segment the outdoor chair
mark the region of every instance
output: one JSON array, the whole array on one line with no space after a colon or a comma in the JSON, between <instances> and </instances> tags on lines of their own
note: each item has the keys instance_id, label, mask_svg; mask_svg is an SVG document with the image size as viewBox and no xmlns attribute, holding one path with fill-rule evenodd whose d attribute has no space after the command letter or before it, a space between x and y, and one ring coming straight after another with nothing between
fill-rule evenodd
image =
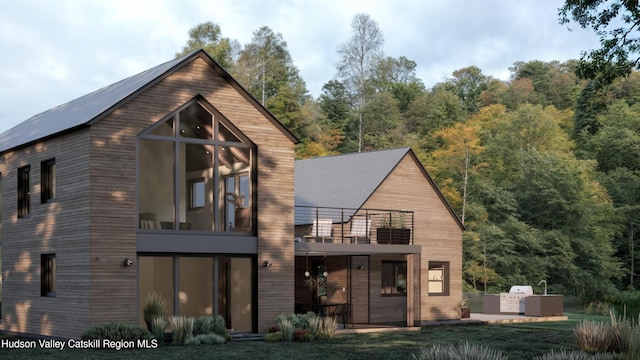
<instances>
[{"instance_id":1,"label":"outdoor chair","mask_svg":"<svg viewBox=\"0 0 640 360\"><path fill-rule=\"evenodd\" d=\"M303 236L304 241L307 242L322 240L320 241L323 242L332 241L332 219L315 219L313 222L311 233Z\"/></svg>"},{"instance_id":2,"label":"outdoor chair","mask_svg":"<svg viewBox=\"0 0 640 360\"><path fill-rule=\"evenodd\" d=\"M345 235L345 238L350 238L352 243L358 243L362 240L363 243L370 243L369 233L371 229L371 219L354 219L351 223L351 230L349 235Z\"/></svg>"},{"instance_id":3,"label":"outdoor chair","mask_svg":"<svg viewBox=\"0 0 640 360\"><path fill-rule=\"evenodd\" d=\"M333 310L333 311L328 312L327 315L335 317L342 318L342 323L345 330L347 327L347 321L349 318L349 316L351 304L338 304Z\"/></svg>"}]
</instances>

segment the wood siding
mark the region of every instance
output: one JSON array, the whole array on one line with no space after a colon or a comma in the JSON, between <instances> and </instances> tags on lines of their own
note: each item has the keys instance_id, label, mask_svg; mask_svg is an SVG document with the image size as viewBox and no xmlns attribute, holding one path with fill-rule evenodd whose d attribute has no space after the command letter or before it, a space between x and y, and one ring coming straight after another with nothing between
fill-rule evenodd
<instances>
[{"instance_id":1,"label":"wood siding","mask_svg":"<svg viewBox=\"0 0 640 360\"><path fill-rule=\"evenodd\" d=\"M85 129L44 142L3 154L0 164L0 172L2 176L2 275L3 279L2 318L2 327L4 331L61 336L78 336L89 327L89 295L90 279L88 271L89 259L89 130ZM40 255L54 252L56 256L56 297L42 297L40 291ZM41 176L40 162L53 158L56 163L57 192L55 201L41 204L40 190ZM30 216L17 219L17 168L30 164Z\"/></svg>"},{"instance_id":2,"label":"wood siding","mask_svg":"<svg viewBox=\"0 0 640 360\"><path fill-rule=\"evenodd\" d=\"M365 203L363 208L378 208L414 211L414 243L421 246L422 250L419 257L420 271L416 277L420 279L421 289L414 296L416 302L413 308L419 312L415 314L416 322L447 319L455 319L459 317L458 313L455 307L462 295L462 229L438 195L437 191L420 170L420 165L413 156L408 154L400 162L387 178ZM450 266L449 282L450 291L448 296L429 296L427 291L428 287L428 261L440 261L449 262ZM380 295L371 291L371 313L380 313L382 309L375 306ZM375 289L375 282L372 277L371 287ZM374 228L378 225L373 223Z\"/></svg>"},{"instance_id":3,"label":"wood siding","mask_svg":"<svg viewBox=\"0 0 640 360\"><path fill-rule=\"evenodd\" d=\"M265 332L278 314L294 312L294 245L293 241L294 145L284 133L251 104L202 58L196 59L138 95L90 127L3 155L0 171L2 175L3 265L4 283L2 325L5 330L69 337L77 337L91 326L103 322L121 321L134 324L138 322L137 264L123 266L124 258L136 259L137 205L136 186L137 135L194 97L202 96L256 145L258 233L257 273L257 301L258 331ZM56 157L58 195L55 203L40 205L39 180L40 162ZM16 193L17 167L31 164L31 217L17 220ZM40 297L40 253L57 253L57 296L53 298ZM262 267L262 261L269 259L274 266Z\"/></svg>"}]
</instances>

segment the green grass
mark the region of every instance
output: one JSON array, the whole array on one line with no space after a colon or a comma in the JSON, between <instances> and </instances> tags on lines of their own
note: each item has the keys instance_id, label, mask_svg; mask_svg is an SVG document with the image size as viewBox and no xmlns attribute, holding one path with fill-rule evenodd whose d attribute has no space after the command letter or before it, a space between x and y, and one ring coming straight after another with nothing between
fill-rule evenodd
<instances>
[{"instance_id":1,"label":"green grass","mask_svg":"<svg viewBox=\"0 0 640 360\"><path fill-rule=\"evenodd\" d=\"M359 359L409 359L423 346L438 344L453 344L466 341L491 347L501 351L511 359L529 359L548 352L562 349L577 350L572 334L573 326L585 319L608 321L608 317L579 314L568 314L569 321L499 325L433 326L417 332L397 332L338 335L328 341L314 341L305 343L233 342L223 345L177 346L163 346L157 349L137 350L52 350L36 349L30 350L0 349L0 358L29 359L45 357L49 359L127 359L145 360L197 358L243 359L338 359L342 360Z\"/></svg>"}]
</instances>

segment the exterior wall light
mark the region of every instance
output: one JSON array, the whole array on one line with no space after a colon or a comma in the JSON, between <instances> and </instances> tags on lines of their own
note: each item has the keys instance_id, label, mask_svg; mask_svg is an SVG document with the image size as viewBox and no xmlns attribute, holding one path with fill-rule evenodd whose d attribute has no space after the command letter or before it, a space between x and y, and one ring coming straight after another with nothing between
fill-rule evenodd
<instances>
[{"instance_id":1,"label":"exterior wall light","mask_svg":"<svg viewBox=\"0 0 640 360\"><path fill-rule=\"evenodd\" d=\"M272 266L272 262L268 260L265 260L262 265L264 266L262 267L268 267Z\"/></svg>"},{"instance_id":2,"label":"exterior wall light","mask_svg":"<svg viewBox=\"0 0 640 360\"><path fill-rule=\"evenodd\" d=\"M133 261L131 259L127 258L125 258L123 262L123 266L128 266L126 267L133 265Z\"/></svg>"}]
</instances>

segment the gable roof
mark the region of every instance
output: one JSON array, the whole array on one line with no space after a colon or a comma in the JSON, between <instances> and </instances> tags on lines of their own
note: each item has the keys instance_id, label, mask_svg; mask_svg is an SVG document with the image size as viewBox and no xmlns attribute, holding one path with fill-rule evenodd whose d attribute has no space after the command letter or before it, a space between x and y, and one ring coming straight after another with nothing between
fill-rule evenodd
<instances>
[{"instance_id":1,"label":"gable roof","mask_svg":"<svg viewBox=\"0 0 640 360\"><path fill-rule=\"evenodd\" d=\"M142 91L155 84L191 62L197 58L202 58L214 68L233 87L279 128L293 143L300 142L280 121L256 100L249 93L203 50L199 49L182 57L161 64L135 75L60 105L36 115L0 134L0 153L84 126L93 124L106 116Z\"/></svg>"},{"instance_id":2,"label":"gable roof","mask_svg":"<svg viewBox=\"0 0 640 360\"><path fill-rule=\"evenodd\" d=\"M295 165L295 206L325 207L351 209L360 209L374 192L384 181L406 155L411 156L435 190L438 196L463 230L465 228L440 191L410 148L402 148L322 157L304 160L296 160ZM309 223L308 219L296 219L296 224ZM348 214L346 210L344 215L351 217L355 210Z\"/></svg>"}]
</instances>

